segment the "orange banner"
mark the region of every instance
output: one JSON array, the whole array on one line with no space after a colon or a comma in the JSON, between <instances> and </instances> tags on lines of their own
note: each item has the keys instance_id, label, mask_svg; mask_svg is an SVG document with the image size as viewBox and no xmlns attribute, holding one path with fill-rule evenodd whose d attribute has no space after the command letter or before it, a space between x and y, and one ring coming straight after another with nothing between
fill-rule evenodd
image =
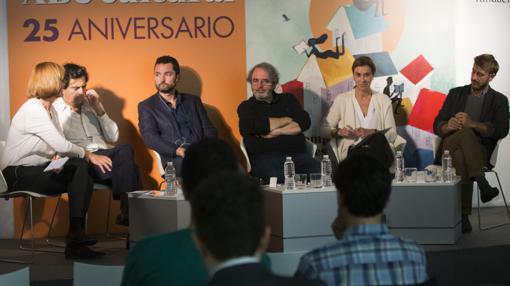
<instances>
[{"instance_id":1,"label":"orange banner","mask_svg":"<svg viewBox=\"0 0 510 286\"><path fill-rule=\"evenodd\" d=\"M139 102L155 93L153 70L155 59L159 56L168 54L177 58L181 65L181 79L178 86L178 90L201 96L210 117L222 138L237 147L239 135L236 110L239 103L246 98L246 66L244 0L147 1L107 0L96 1L86 0L25 0L7 2L11 117L26 99L26 85L31 70L38 62L51 61L59 63L73 62L87 67L90 77L88 87L98 90L109 115L120 125L120 143L131 143L135 149L137 162L140 166L145 188L155 188L161 180L152 154L145 147L139 133L137 107Z\"/></svg>"}]
</instances>

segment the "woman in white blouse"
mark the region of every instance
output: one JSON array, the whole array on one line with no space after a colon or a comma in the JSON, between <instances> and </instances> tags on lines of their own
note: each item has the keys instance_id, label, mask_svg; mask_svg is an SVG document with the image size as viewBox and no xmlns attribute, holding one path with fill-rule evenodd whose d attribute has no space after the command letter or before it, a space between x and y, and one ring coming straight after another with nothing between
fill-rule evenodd
<instances>
[{"instance_id":1,"label":"woman in white blouse","mask_svg":"<svg viewBox=\"0 0 510 286\"><path fill-rule=\"evenodd\" d=\"M1 158L0 167L8 184L9 191L24 190L45 194L52 194L69 193L69 209L70 227L66 239L65 258L94 258L105 254L91 250L88 246L95 244L97 240L86 235L84 229L85 217L90 201L93 189L93 182L88 173L88 160L97 160L94 155L64 139L52 106L53 101L61 95L63 74L63 69L60 65L50 62L44 62L37 65L31 73L28 84L28 99L19 109L14 116L9 130L5 148ZM65 156L70 157L61 170L43 172L52 160Z\"/></svg>"},{"instance_id":2,"label":"woman in white blouse","mask_svg":"<svg viewBox=\"0 0 510 286\"><path fill-rule=\"evenodd\" d=\"M369 57L363 56L356 59L352 66L353 78L355 82L355 88L351 91L337 96L334 101L323 123L321 130L322 136L326 138L331 138L331 146L338 162L342 161L348 155L349 147L377 131L388 129L384 135L392 148L397 137L395 122L393 115L391 101L388 97L381 93L376 92L371 89L371 85L376 69L375 65Z\"/></svg>"}]
</instances>

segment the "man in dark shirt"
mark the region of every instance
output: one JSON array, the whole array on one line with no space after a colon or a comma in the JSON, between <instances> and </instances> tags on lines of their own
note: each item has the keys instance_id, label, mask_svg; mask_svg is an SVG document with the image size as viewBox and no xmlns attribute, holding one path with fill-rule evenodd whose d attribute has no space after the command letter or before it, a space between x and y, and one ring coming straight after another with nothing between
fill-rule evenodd
<instances>
[{"instance_id":1,"label":"man in dark shirt","mask_svg":"<svg viewBox=\"0 0 510 286\"><path fill-rule=\"evenodd\" d=\"M155 84L158 92L142 102L138 105L139 119L139 127L146 146L158 152L161 157L163 166L168 162L172 161L176 169L177 176L181 177L181 167L187 146L204 138L217 138L217 132L209 120L204 107L199 97L193 95L177 92L176 85L180 77L180 69L178 61L174 58L170 56L161 56L156 61L154 69Z\"/></svg>"},{"instance_id":2,"label":"man in dark shirt","mask_svg":"<svg viewBox=\"0 0 510 286\"><path fill-rule=\"evenodd\" d=\"M252 167L252 175L263 179L266 183L270 177L277 177L279 182L283 182L283 164L287 156L291 156L295 164L296 173L311 173L320 171L320 164L313 157L306 153L306 147L305 138L302 132L308 129L311 123L308 113L302 109L295 97L290 94L278 94L274 90L279 81L279 76L277 71L271 64L265 63L256 64L250 71L247 80L251 87L254 96L239 105L238 111L240 131L249 156Z\"/></svg>"},{"instance_id":3,"label":"man in dark shirt","mask_svg":"<svg viewBox=\"0 0 510 286\"><path fill-rule=\"evenodd\" d=\"M499 65L493 56L488 54L483 54L475 57L471 75L471 85L453 88L449 93L434 122L434 130L437 135L443 138L436 159L440 159L444 150L449 150L453 160L453 166L461 177L462 203L462 231L465 233L473 230L467 216L471 213L472 201L473 181L476 181L480 189L482 203L488 202L498 195L499 189L490 186L485 177L482 167L491 167L489 161L493 151L499 140L507 136L509 129L509 106L506 96L490 88L489 84L498 72Z\"/></svg>"}]
</instances>

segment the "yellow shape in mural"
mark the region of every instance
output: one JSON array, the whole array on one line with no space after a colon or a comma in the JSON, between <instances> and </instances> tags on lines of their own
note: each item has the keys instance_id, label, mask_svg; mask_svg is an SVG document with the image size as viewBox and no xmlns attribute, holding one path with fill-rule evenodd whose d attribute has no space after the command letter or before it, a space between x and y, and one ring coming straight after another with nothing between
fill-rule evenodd
<instances>
[{"instance_id":1,"label":"yellow shape in mural","mask_svg":"<svg viewBox=\"0 0 510 286\"><path fill-rule=\"evenodd\" d=\"M349 78L352 77L351 67L354 60L349 50L350 49L345 48L345 53L337 59L333 58L327 58L325 59L317 58L317 62L319 66L321 73L328 88Z\"/></svg>"}]
</instances>

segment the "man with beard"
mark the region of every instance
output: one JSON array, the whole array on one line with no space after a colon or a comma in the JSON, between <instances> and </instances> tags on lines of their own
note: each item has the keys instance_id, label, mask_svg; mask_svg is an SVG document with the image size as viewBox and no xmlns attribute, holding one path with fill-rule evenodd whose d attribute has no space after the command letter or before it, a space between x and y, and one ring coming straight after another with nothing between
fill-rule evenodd
<instances>
[{"instance_id":1,"label":"man with beard","mask_svg":"<svg viewBox=\"0 0 510 286\"><path fill-rule=\"evenodd\" d=\"M177 176L181 177L181 171L182 159L184 158L187 146L204 138L217 138L217 132L208 118L204 107L199 97L192 95L183 93L176 91L176 85L180 78L180 69L178 61L173 57L165 55L158 58L155 63L154 70L155 84L157 89L157 93L138 104L139 122L139 128L146 146L155 151L161 156L163 167L171 161L176 168Z\"/></svg>"},{"instance_id":2,"label":"man with beard","mask_svg":"<svg viewBox=\"0 0 510 286\"><path fill-rule=\"evenodd\" d=\"M94 155L89 158L89 173L95 182L111 186L114 199L120 199L121 213L117 216L116 223L127 226L129 223L127 193L133 191L142 189L138 168L135 163L133 148L128 144L120 144L112 146L119 138L119 130L117 124L108 116L97 92L93 89L85 89L89 78L86 68L72 63L68 63L63 66L65 70L62 95L53 104L59 120L60 126L67 140L89 151Z\"/></svg>"},{"instance_id":3,"label":"man with beard","mask_svg":"<svg viewBox=\"0 0 510 286\"><path fill-rule=\"evenodd\" d=\"M259 63L250 70L246 80L250 84L253 96L238 106L239 128L251 162L253 176L263 179L264 183L268 183L270 177L277 177L280 184L284 181L283 167L286 157L290 156L295 164L296 173L302 173L306 174L320 172L320 163L314 159L311 155L306 153L306 142L303 132L309 128L311 124L310 116L301 106L294 95L286 93L276 93L275 89L279 82L279 74L275 67L268 63Z\"/></svg>"},{"instance_id":4,"label":"man with beard","mask_svg":"<svg viewBox=\"0 0 510 286\"><path fill-rule=\"evenodd\" d=\"M499 189L490 186L485 177L482 167L491 167L489 161L497 142L509 133L509 106L506 96L492 89L489 85L498 72L499 64L491 54L483 54L474 58L474 63L471 74L471 85L453 88L449 93L434 122L434 132L443 139L436 158L438 164L444 150L449 150L453 160L453 166L461 177L462 217L462 233L470 232L472 228L467 215L471 214L472 201L473 181L477 182L480 192L482 202L488 202L498 195Z\"/></svg>"}]
</instances>

